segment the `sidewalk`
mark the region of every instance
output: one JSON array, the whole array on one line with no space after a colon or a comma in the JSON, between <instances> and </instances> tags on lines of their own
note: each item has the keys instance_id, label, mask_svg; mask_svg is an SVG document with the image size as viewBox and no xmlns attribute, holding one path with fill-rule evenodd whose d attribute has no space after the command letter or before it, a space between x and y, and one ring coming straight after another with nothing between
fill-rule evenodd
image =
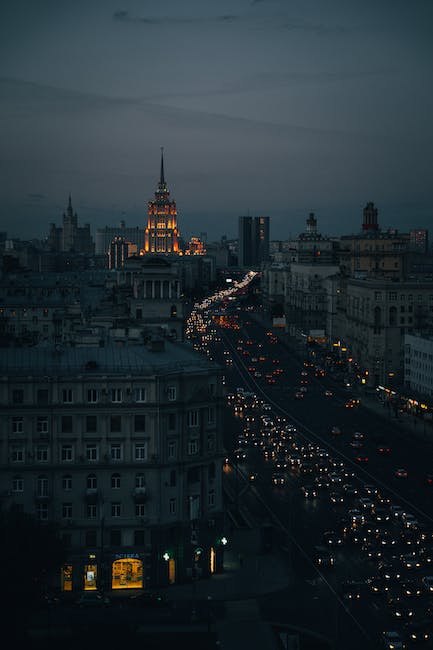
<instances>
[{"instance_id":1,"label":"sidewalk","mask_svg":"<svg viewBox=\"0 0 433 650\"><path fill-rule=\"evenodd\" d=\"M225 615L210 626L217 637L218 647L224 650L237 650L244 645L250 650L275 650L279 647L269 624L260 620L257 598L271 592L286 588L289 583L289 572L283 557L276 552L272 554L260 554L260 528L251 529L234 529L224 559L224 572L208 579L198 580L194 584L175 585L159 590L171 601L193 601L197 607L208 607L214 601L225 602Z\"/></svg>"}]
</instances>

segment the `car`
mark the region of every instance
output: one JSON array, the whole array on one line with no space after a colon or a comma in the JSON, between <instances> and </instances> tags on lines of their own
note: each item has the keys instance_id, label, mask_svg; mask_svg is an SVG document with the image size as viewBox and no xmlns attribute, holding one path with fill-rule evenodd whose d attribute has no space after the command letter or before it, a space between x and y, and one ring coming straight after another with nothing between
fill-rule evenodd
<instances>
[{"instance_id":1,"label":"car","mask_svg":"<svg viewBox=\"0 0 433 650\"><path fill-rule=\"evenodd\" d=\"M367 582L371 591L375 594L386 594L389 590L389 581L385 580L382 576L376 576L368 579Z\"/></svg>"},{"instance_id":2,"label":"car","mask_svg":"<svg viewBox=\"0 0 433 650\"><path fill-rule=\"evenodd\" d=\"M338 492L334 491L333 491L329 493L329 496L331 503L336 504L343 504L344 502L344 495Z\"/></svg>"},{"instance_id":3,"label":"car","mask_svg":"<svg viewBox=\"0 0 433 650\"><path fill-rule=\"evenodd\" d=\"M415 612L412 606L405 601L400 598L391 598L388 602L389 609L391 613L394 617L398 619L405 620L413 618Z\"/></svg>"},{"instance_id":4,"label":"car","mask_svg":"<svg viewBox=\"0 0 433 650\"><path fill-rule=\"evenodd\" d=\"M365 434L361 432L357 431L353 433L353 439L358 440L363 440L365 438Z\"/></svg>"},{"instance_id":5,"label":"car","mask_svg":"<svg viewBox=\"0 0 433 650\"><path fill-rule=\"evenodd\" d=\"M344 405L346 409L347 408L352 409L357 407L360 403L360 400L355 398L350 398L352 399L347 400Z\"/></svg>"},{"instance_id":6,"label":"car","mask_svg":"<svg viewBox=\"0 0 433 650\"><path fill-rule=\"evenodd\" d=\"M368 498L364 497L362 497L358 499L359 506L360 505L363 511L373 511L374 509L374 504L372 500Z\"/></svg>"},{"instance_id":7,"label":"car","mask_svg":"<svg viewBox=\"0 0 433 650\"><path fill-rule=\"evenodd\" d=\"M420 569L422 566L422 562L420 558L415 554L411 553L407 554L402 554L401 557L401 561L403 566L407 569Z\"/></svg>"},{"instance_id":8,"label":"car","mask_svg":"<svg viewBox=\"0 0 433 650\"><path fill-rule=\"evenodd\" d=\"M421 581L423 587L426 592L430 594L433 593L433 576L424 576Z\"/></svg>"},{"instance_id":9,"label":"car","mask_svg":"<svg viewBox=\"0 0 433 650\"><path fill-rule=\"evenodd\" d=\"M408 477L408 473L406 469L403 468L399 468L395 470L394 475L397 478L403 479L407 479Z\"/></svg>"},{"instance_id":10,"label":"car","mask_svg":"<svg viewBox=\"0 0 433 650\"><path fill-rule=\"evenodd\" d=\"M418 598L422 596L423 592L422 585L422 580L420 585L419 582L412 579L405 579L401 584L402 596L411 598L414 597Z\"/></svg>"},{"instance_id":11,"label":"car","mask_svg":"<svg viewBox=\"0 0 433 650\"><path fill-rule=\"evenodd\" d=\"M306 485L301 487L301 491L305 499L312 499L317 498L318 495L316 487L312 485Z\"/></svg>"},{"instance_id":12,"label":"car","mask_svg":"<svg viewBox=\"0 0 433 650\"><path fill-rule=\"evenodd\" d=\"M128 602L130 605L140 607L159 608L169 606L166 598L163 594L156 592L152 592L144 591L139 593L134 594L129 597Z\"/></svg>"},{"instance_id":13,"label":"car","mask_svg":"<svg viewBox=\"0 0 433 650\"><path fill-rule=\"evenodd\" d=\"M331 484L341 484L342 482L342 478L340 474L336 472L332 472L328 474L328 477Z\"/></svg>"},{"instance_id":14,"label":"car","mask_svg":"<svg viewBox=\"0 0 433 650\"><path fill-rule=\"evenodd\" d=\"M384 523L390 521L390 515L387 509L382 507L379 507L374 509L374 517L377 523Z\"/></svg>"},{"instance_id":15,"label":"car","mask_svg":"<svg viewBox=\"0 0 433 650\"><path fill-rule=\"evenodd\" d=\"M391 516L395 519L401 519L402 516L405 512L404 508L400 506L395 504L391 504L390 506L390 510Z\"/></svg>"},{"instance_id":16,"label":"car","mask_svg":"<svg viewBox=\"0 0 433 650\"><path fill-rule=\"evenodd\" d=\"M296 391L295 394L295 399L303 399L304 397L304 392L298 391Z\"/></svg>"},{"instance_id":17,"label":"car","mask_svg":"<svg viewBox=\"0 0 433 650\"><path fill-rule=\"evenodd\" d=\"M365 521L365 517L364 515L359 509L353 508L348 511L348 514L352 523L352 524L363 525Z\"/></svg>"},{"instance_id":18,"label":"car","mask_svg":"<svg viewBox=\"0 0 433 650\"><path fill-rule=\"evenodd\" d=\"M382 631L382 644L385 649L390 650L406 650L406 645L402 637L399 632L395 631Z\"/></svg>"},{"instance_id":19,"label":"car","mask_svg":"<svg viewBox=\"0 0 433 650\"><path fill-rule=\"evenodd\" d=\"M349 580L342 583L342 595L345 600L354 601L360 600L364 592L366 587L365 582L359 581Z\"/></svg>"},{"instance_id":20,"label":"car","mask_svg":"<svg viewBox=\"0 0 433 650\"><path fill-rule=\"evenodd\" d=\"M382 443L381 443L377 445L376 449L377 453L381 454L382 455L389 455L391 452L391 448L388 444Z\"/></svg>"},{"instance_id":21,"label":"car","mask_svg":"<svg viewBox=\"0 0 433 650\"><path fill-rule=\"evenodd\" d=\"M246 459L247 457L247 455L244 449L240 448L239 448L234 451L234 456L237 461L241 461Z\"/></svg>"},{"instance_id":22,"label":"car","mask_svg":"<svg viewBox=\"0 0 433 650\"><path fill-rule=\"evenodd\" d=\"M76 602L76 604L79 608L92 607L105 607L110 605L110 600L107 596L96 590L90 591L84 591L79 597Z\"/></svg>"},{"instance_id":23,"label":"car","mask_svg":"<svg viewBox=\"0 0 433 650\"><path fill-rule=\"evenodd\" d=\"M333 397L333 392L330 390L325 390L324 395L329 398Z\"/></svg>"},{"instance_id":24,"label":"car","mask_svg":"<svg viewBox=\"0 0 433 650\"><path fill-rule=\"evenodd\" d=\"M356 455L355 458L356 461L361 464L368 463L369 459L368 455L360 453L361 454Z\"/></svg>"},{"instance_id":25,"label":"car","mask_svg":"<svg viewBox=\"0 0 433 650\"><path fill-rule=\"evenodd\" d=\"M326 566L330 567L334 566L335 562L335 558L333 554L326 547L322 546L316 546L314 550L314 557L315 563L319 566Z\"/></svg>"},{"instance_id":26,"label":"car","mask_svg":"<svg viewBox=\"0 0 433 650\"><path fill-rule=\"evenodd\" d=\"M431 626L432 624L430 619L424 620L413 621L406 623L405 628L406 632L408 636L408 640L412 643L423 643L428 642L431 638Z\"/></svg>"},{"instance_id":27,"label":"car","mask_svg":"<svg viewBox=\"0 0 433 650\"><path fill-rule=\"evenodd\" d=\"M341 435L341 429L337 426L333 426L331 430L331 434L335 436L337 435Z\"/></svg>"},{"instance_id":28,"label":"car","mask_svg":"<svg viewBox=\"0 0 433 650\"><path fill-rule=\"evenodd\" d=\"M274 472L272 475L272 483L277 486L284 486L286 482L286 479L283 473L278 472Z\"/></svg>"},{"instance_id":29,"label":"car","mask_svg":"<svg viewBox=\"0 0 433 650\"><path fill-rule=\"evenodd\" d=\"M425 481L428 486L433 486L433 474L427 474L426 477Z\"/></svg>"},{"instance_id":30,"label":"car","mask_svg":"<svg viewBox=\"0 0 433 650\"><path fill-rule=\"evenodd\" d=\"M332 546L337 547L343 545L343 538L340 534L335 531L325 531L323 534L323 540L326 546Z\"/></svg>"},{"instance_id":31,"label":"car","mask_svg":"<svg viewBox=\"0 0 433 650\"><path fill-rule=\"evenodd\" d=\"M415 516L410 513L404 513L402 516L402 520L404 524L405 528L414 530L418 528L419 524L418 521Z\"/></svg>"}]
</instances>

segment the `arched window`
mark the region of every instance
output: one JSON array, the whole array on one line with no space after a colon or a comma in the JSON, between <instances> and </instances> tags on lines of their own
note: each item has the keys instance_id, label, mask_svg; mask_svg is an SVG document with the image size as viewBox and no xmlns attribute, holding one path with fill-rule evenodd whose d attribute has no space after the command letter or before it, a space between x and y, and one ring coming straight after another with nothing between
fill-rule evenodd
<instances>
[{"instance_id":1,"label":"arched window","mask_svg":"<svg viewBox=\"0 0 433 650\"><path fill-rule=\"evenodd\" d=\"M114 489L120 489L120 474L116 473L115 473L111 475L111 488Z\"/></svg>"},{"instance_id":2,"label":"arched window","mask_svg":"<svg viewBox=\"0 0 433 650\"><path fill-rule=\"evenodd\" d=\"M97 478L95 474L90 474L87 476L86 485L87 489L96 489L97 487Z\"/></svg>"},{"instance_id":3,"label":"arched window","mask_svg":"<svg viewBox=\"0 0 433 650\"><path fill-rule=\"evenodd\" d=\"M144 474L140 473L135 475L135 487L138 488L144 488L146 484L145 483L145 478Z\"/></svg>"}]
</instances>

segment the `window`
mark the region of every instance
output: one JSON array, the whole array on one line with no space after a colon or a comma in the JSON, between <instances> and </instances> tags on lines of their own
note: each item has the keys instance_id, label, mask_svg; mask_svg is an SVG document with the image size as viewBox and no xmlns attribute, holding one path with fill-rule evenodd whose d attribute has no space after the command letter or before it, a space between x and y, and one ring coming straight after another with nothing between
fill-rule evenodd
<instances>
[{"instance_id":1,"label":"window","mask_svg":"<svg viewBox=\"0 0 433 650\"><path fill-rule=\"evenodd\" d=\"M215 463L211 463L208 468L208 476L210 481L213 481L215 478L216 474Z\"/></svg>"},{"instance_id":2,"label":"window","mask_svg":"<svg viewBox=\"0 0 433 650\"><path fill-rule=\"evenodd\" d=\"M72 476L70 475L64 475L62 478L62 489L66 491L72 490Z\"/></svg>"},{"instance_id":3,"label":"window","mask_svg":"<svg viewBox=\"0 0 433 650\"><path fill-rule=\"evenodd\" d=\"M61 432L64 433L72 433L73 423L73 421L72 416L68 415L69 416L62 416L61 419Z\"/></svg>"},{"instance_id":4,"label":"window","mask_svg":"<svg viewBox=\"0 0 433 650\"><path fill-rule=\"evenodd\" d=\"M137 402L146 402L146 389L143 387L138 387L134 389L134 400Z\"/></svg>"},{"instance_id":5,"label":"window","mask_svg":"<svg viewBox=\"0 0 433 650\"><path fill-rule=\"evenodd\" d=\"M121 416L119 415L112 415L110 418L110 432L113 433L117 433L121 432Z\"/></svg>"},{"instance_id":6,"label":"window","mask_svg":"<svg viewBox=\"0 0 433 650\"><path fill-rule=\"evenodd\" d=\"M210 383L212 384L209 384L209 389L210 395L214 396L216 393L216 385L214 383Z\"/></svg>"},{"instance_id":7,"label":"window","mask_svg":"<svg viewBox=\"0 0 433 650\"><path fill-rule=\"evenodd\" d=\"M18 417L13 417L12 420L12 433L16 434L17 433L23 433L23 428L24 418L20 416Z\"/></svg>"},{"instance_id":8,"label":"window","mask_svg":"<svg viewBox=\"0 0 433 650\"><path fill-rule=\"evenodd\" d=\"M48 417L46 416L40 416L38 417L37 418L37 432L40 433L48 433Z\"/></svg>"},{"instance_id":9,"label":"window","mask_svg":"<svg viewBox=\"0 0 433 650\"><path fill-rule=\"evenodd\" d=\"M143 443L136 443L135 446L135 452L134 456L136 461L143 461L147 460L147 443L145 442Z\"/></svg>"},{"instance_id":10,"label":"window","mask_svg":"<svg viewBox=\"0 0 433 650\"><path fill-rule=\"evenodd\" d=\"M15 404L23 404L24 402L24 390L22 389L14 389L12 392L12 403Z\"/></svg>"},{"instance_id":11,"label":"window","mask_svg":"<svg viewBox=\"0 0 433 650\"><path fill-rule=\"evenodd\" d=\"M187 447L187 451L188 455L193 455L198 453L198 440L189 440L188 443Z\"/></svg>"},{"instance_id":12,"label":"window","mask_svg":"<svg viewBox=\"0 0 433 650\"><path fill-rule=\"evenodd\" d=\"M168 418L168 429L172 431L176 429L177 420L176 415L175 413L169 413Z\"/></svg>"},{"instance_id":13,"label":"window","mask_svg":"<svg viewBox=\"0 0 433 650\"><path fill-rule=\"evenodd\" d=\"M212 489L208 494L208 505L209 507L213 507L215 504L215 493Z\"/></svg>"},{"instance_id":14,"label":"window","mask_svg":"<svg viewBox=\"0 0 433 650\"><path fill-rule=\"evenodd\" d=\"M169 513L173 515L176 514L176 499L174 498L170 498L169 501Z\"/></svg>"},{"instance_id":15,"label":"window","mask_svg":"<svg viewBox=\"0 0 433 650\"><path fill-rule=\"evenodd\" d=\"M72 403L73 401L73 392L71 388L65 388L67 389L62 389L62 402L65 403Z\"/></svg>"},{"instance_id":16,"label":"window","mask_svg":"<svg viewBox=\"0 0 433 650\"><path fill-rule=\"evenodd\" d=\"M97 416L92 415L90 416L86 416L86 432L90 433L94 433L97 432Z\"/></svg>"},{"instance_id":17,"label":"window","mask_svg":"<svg viewBox=\"0 0 433 650\"><path fill-rule=\"evenodd\" d=\"M40 404L48 404L49 398L49 394L48 389L38 389L37 392L37 403Z\"/></svg>"},{"instance_id":18,"label":"window","mask_svg":"<svg viewBox=\"0 0 433 650\"><path fill-rule=\"evenodd\" d=\"M190 427L197 427L198 425L198 410L190 410L188 411L187 412L187 426Z\"/></svg>"},{"instance_id":19,"label":"window","mask_svg":"<svg viewBox=\"0 0 433 650\"><path fill-rule=\"evenodd\" d=\"M95 474L91 474L87 476L86 483L86 488L89 490L93 490L97 489L97 478Z\"/></svg>"},{"instance_id":20,"label":"window","mask_svg":"<svg viewBox=\"0 0 433 650\"><path fill-rule=\"evenodd\" d=\"M214 407L208 407L207 412L207 420L208 424L214 424L215 420L215 411Z\"/></svg>"},{"instance_id":21,"label":"window","mask_svg":"<svg viewBox=\"0 0 433 650\"><path fill-rule=\"evenodd\" d=\"M168 400L171 401L175 401L176 399L176 387L172 386L169 386L167 389Z\"/></svg>"},{"instance_id":22,"label":"window","mask_svg":"<svg viewBox=\"0 0 433 650\"><path fill-rule=\"evenodd\" d=\"M111 516L115 518L117 518L121 516L121 504L118 502L112 502L111 505Z\"/></svg>"},{"instance_id":23,"label":"window","mask_svg":"<svg viewBox=\"0 0 433 650\"><path fill-rule=\"evenodd\" d=\"M213 435L209 435L207 438L207 450L209 451L213 451L215 448L215 436Z\"/></svg>"},{"instance_id":24,"label":"window","mask_svg":"<svg viewBox=\"0 0 433 650\"><path fill-rule=\"evenodd\" d=\"M41 521L45 521L48 520L48 504L46 503L37 503L36 508L36 518Z\"/></svg>"},{"instance_id":25,"label":"window","mask_svg":"<svg viewBox=\"0 0 433 650\"><path fill-rule=\"evenodd\" d=\"M72 519L72 503L68 502L69 503L62 503L62 519L66 519L68 520Z\"/></svg>"},{"instance_id":26,"label":"window","mask_svg":"<svg viewBox=\"0 0 433 650\"><path fill-rule=\"evenodd\" d=\"M86 517L89 519L96 519L97 517L97 505L95 504L86 504Z\"/></svg>"},{"instance_id":27,"label":"window","mask_svg":"<svg viewBox=\"0 0 433 650\"><path fill-rule=\"evenodd\" d=\"M73 446L70 444L66 444L61 446L61 458L62 462L69 462L73 461L74 457L73 450Z\"/></svg>"},{"instance_id":28,"label":"window","mask_svg":"<svg viewBox=\"0 0 433 650\"><path fill-rule=\"evenodd\" d=\"M87 444L86 447L86 459L89 461L97 461L99 457L99 450L97 445L93 444Z\"/></svg>"},{"instance_id":29,"label":"window","mask_svg":"<svg viewBox=\"0 0 433 650\"><path fill-rule=\"evenodd\" d=\"M98 389L94 388L87 390L87 402L91 403L95 403L98 402L99 397L99 393Z\"/></svg>"},{"instance_id":30,"label":"window","mask_svg":"<svg viewBox=\"0 0 433 650\"><path fill-rule=\"evenodd\" d=\"M170 487L175 487L176 485L176 470L171 470L170 473L170 478L169 483Z\"/></svg>"},{"instance_id":31,"label":"window","mask_svg":"<svg viewBox=\"0 0 433 650\"><path fill-rule=\"evenodd\" d=\"M85 546L88 547L92 548L96 547L97 543L97 536L96 531L92 530L90 530L85 532Z\"/></svg>"},{"instance_id":32,"label":"window","mask_svg":"<svg viewBox=\"0 0 433 650\"><path fill-rule=\"evenodd\" d=\"M116 473L111 475L111 488L114 489L120 489L120 474Z\"/></svg>"},{"instance_id":33,"label":"window","mask_svg":"<svg viewBox=\"0 0 433 650\"><path fill-rule=\"evenodd\" d=\"M134 530L134 545L137 546L144 546L145 540L144 531L142 530ZM137 515L135 516L141 516L139 515L135 514Z\"/></svg>"},{"instance_id":34,"label":"window","mask_svg":"<svg viewBox=\"0 0 433 650\"><path fill-rule=\"evenodd\" d=\"M113 546L121 546L121 531L119 530L111 530L110 533L110 545Z\"/></svg>"},{"instance_id":35,"label":"window","mask_svg":"<svg viewBox=\"0 0 433 650\"><path fill-rule=\"evenodd\" d=\"M23 492L24 490L24 481L22 477L20 476L13 476L12 481L12 491L15 492Z\"/></svg>"},{"instance_id":36,"label":"window","mask_svg":"<svg viewBox=\"0 0 433 650\"><path fill-rule=\"evenodd\" d=\"M14 462L24 462L24 447L20 446L21 447L15 446L11 448L11 461Z\"/></svg>"},{"instance_id":37,"label":"window","mask_svg":"<svg viewBox=\"0 0 433 650\"><path fill-rule=\"evenodd\" d=\"M122 402L122 389L120 388L112 388L111 391L111 401L115 403L119 403Z\"/></svg>"},{"instance_id":38,"label":"window","mask_svg":"<svg viewBox=\"0 0 433 650\"><path fill-rule=\"evenodd\" d=\"M196 483L200 481L200 469L197 467L193 467L188 470L187 475L187 484Z\"/></svg>"},{"instance_id":39,"label":"window","mask_svg":"<svg viewBox=\"0 0 433 650\"><path fill-rule=\"evenodd\" d=\"M144 432L146 429L146 419L145 415L135 415L134 418L134 431L137 432Z\"/></svg>"},{"instance_id":40,"label":"window","mask_svg":"<svg viewBox=\"0 0 433 650\"><path fill-rule=\"evenodd\" d=\"M389 292L389 300L392 301L396 301L397 299L397 293L395 292Z\"/></svg>"},{"instance_id":41,"label":"window","mask_svg":"<svg viewBox=\"0 0 433 650\"><path fill-rule=\"evenodd\" d=\"M112 443L110 446L110 456L111 460L117 461L122 460L122 451L123 451L121 443Z\"/></svg>"},{"instance_id":42,"label":"window","mask_svg":"<svg viewBox=\"0 0 433 650\"><path fill-rule=\"evenodd\" d=\"M135 479L135 487L138 488L143 488L146 486L144 474L136 474Z\"/></svg>"},{"instance_id":43,"label":"window","mask_svg":"<svg viewBox=\"0 0 433 650\"><path fill-rule=\"evenodd\" d=\"M172 459L176 458L177 454L177 442L173 440L172 440L168 442L168 456L171 460Z\"/></svg>"},{"instance_id":44,"label":"window","mask_svg":"<svg viewBox=\"0 0 433 650\"><path fill-rule=\"evenodd\" d=\"M135 504L135 516L138 517L145 517L146 512L145 508L145 504L141 504L143 503L139 504ZM143 530L143 534L144 536L144 532Z\"/></svg>"},{"instance_id":45,"label":"window","mask_svg":"<svg viewBox=\"0 0 433 650\"><path fill-rule=\"evenodd\" d=\"M48 446L46 445L38 445L36 449L36 460L39 462L48 462L48 457L49 453Z\"/></svg>"},{"instance_id":46,"label":"window","mask_svg":"<svg viewBox=\"0 0 433 650\"><path fill-rule=\"evenodd\" d=\"M39 497L45 497L49 496L49 486L48 479L45 475L41 475L37 477L36 482L36 495Z\"/></svg>"}]
</instances>

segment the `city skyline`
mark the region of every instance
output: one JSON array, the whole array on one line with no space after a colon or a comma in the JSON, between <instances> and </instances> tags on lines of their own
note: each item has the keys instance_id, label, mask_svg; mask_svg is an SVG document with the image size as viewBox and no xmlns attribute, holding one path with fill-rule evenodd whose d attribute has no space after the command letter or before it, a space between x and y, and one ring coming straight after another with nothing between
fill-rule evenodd
<instances>
[{"instance_id":1,"label":"city skyline","mask_svg":"<svg viewBox=\"0 0 433 650\"><path fill-rule=\"evenodd\" d=\"M333 236L361 231L363 206L372 200L378 208L381 229L429 228L433 199L429 173L433 160L431 113L433 96L430 84L432 45L429 32L433 10L429 2L421 0L412 7L403 2L381 3L366 2L354 9L337 0L325 4L313 2L308 14L304 3L275 0L253 0L165 2L77 2L67 7L48 1L39 5L23 0L4 9L1 38L0 85L2 129L0 227L11 237L46 238L50 221L59 223L70 191L80 224L90 223L92 231L125 220L128 226L145 227L148 203L158 182L160 146L165 146L166 180L178 207L180 236L185 239L207 231L209 240L236 236L239 215L270 215L271 239L295 237L304 230L309 212L316 212L319 232Z\"/></svg>"}]
</instances>

